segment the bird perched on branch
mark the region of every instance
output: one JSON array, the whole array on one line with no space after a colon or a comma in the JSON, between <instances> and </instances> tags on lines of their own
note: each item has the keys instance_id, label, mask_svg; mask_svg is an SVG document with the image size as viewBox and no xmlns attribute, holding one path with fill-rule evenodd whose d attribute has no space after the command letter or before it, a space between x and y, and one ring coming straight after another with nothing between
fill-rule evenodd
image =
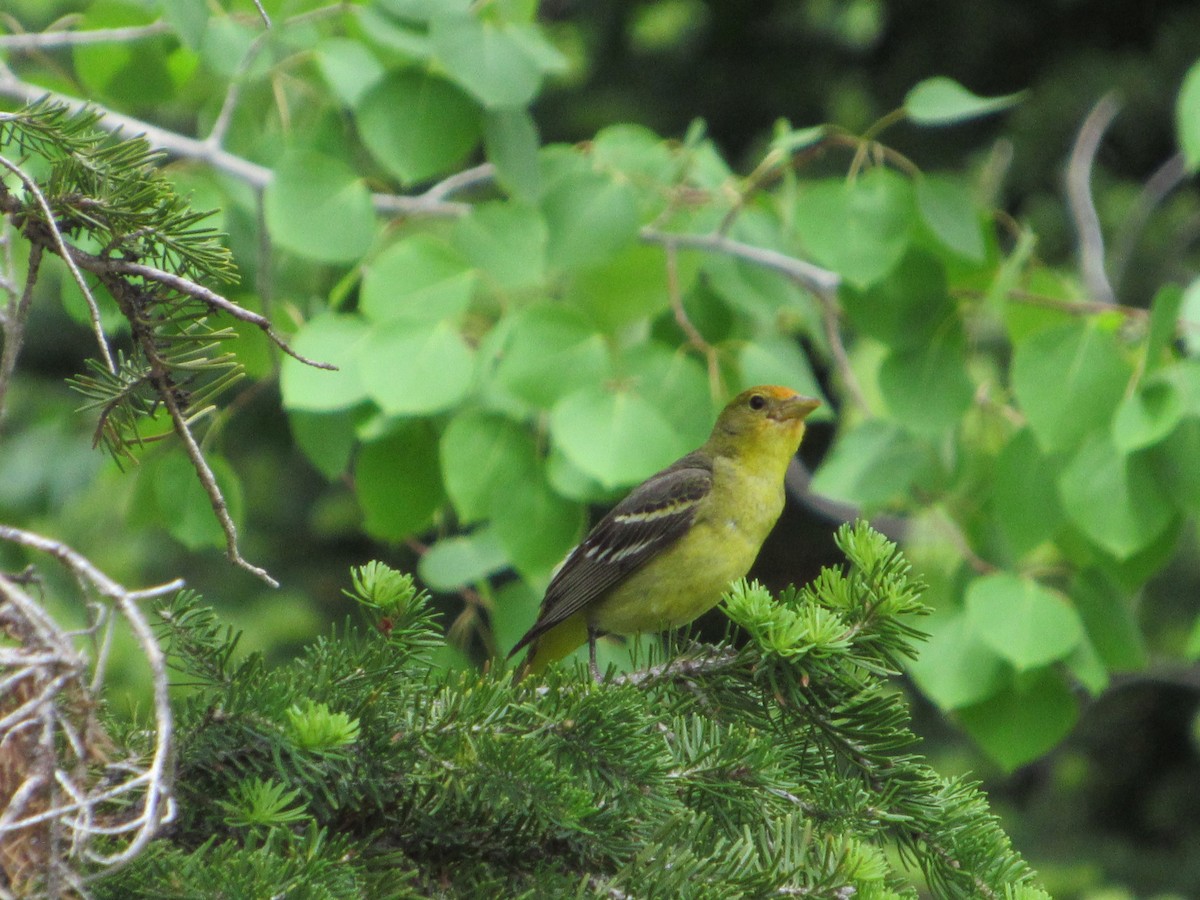
<instances>
[{"instance_id":1,"label":"bird perched on branch","mask_svg":"<svg viewBox=\"0 0 1200 900\"><path fill-rule=\"evenodd\" d=\"M595 656L596 638L605 633L626 634L667 629L688 623L714 606L730 583L746 574L784 507L784 474L804 435L806 418L820 402L779 386L758 386L742 392L723 409L706 444L643 482L611 510L565 558L551 578L535 624L516 644L509 656L529 646L517 677L539 671L587 642L593 678L601 679Z\"/></svg>"}]
</instances>

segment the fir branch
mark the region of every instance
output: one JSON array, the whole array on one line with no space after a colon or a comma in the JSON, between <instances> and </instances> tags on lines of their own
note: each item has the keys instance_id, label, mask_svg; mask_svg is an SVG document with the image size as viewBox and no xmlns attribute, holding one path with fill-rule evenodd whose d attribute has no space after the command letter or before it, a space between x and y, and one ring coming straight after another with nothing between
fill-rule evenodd
<instances>
[{"instance_id":1,"label":"fir branch","mask_svg":"<svg viewBox=\"0 0 1200 900\"><path fill-rule=\"evenodd\" d=\"M43 224L49 234L51 247L65 262L87 303L93 329L103 359L110 372L115 367L101 323L99 309L94 296L74 262L47 199L37 184L18 166L0 155L0 165L14 173L35 199L45 218ZM22 207L8 192L4 184L0 181L0 210L11 214L20 211ZM25 233L28 238L31 223L26 222Z\"/></svg>"}]
</instances>

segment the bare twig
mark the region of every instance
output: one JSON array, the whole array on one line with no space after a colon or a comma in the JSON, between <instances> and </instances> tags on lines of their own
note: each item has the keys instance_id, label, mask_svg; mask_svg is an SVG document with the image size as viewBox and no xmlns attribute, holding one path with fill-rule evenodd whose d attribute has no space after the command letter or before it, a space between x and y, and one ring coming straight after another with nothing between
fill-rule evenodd
<instances>
[{"instance_id":1,"label":"bare twig","mask_svg":"<svg viewBox=\"0 0 1200 900\"><path fill-rule=\"evenodd\" d=\"M25 285L19 298L13 297L7 305L0 326L3 332L3 349L0 355L0 424L4 420L6 409L6 395L16 368L16 364L24 339L24 328L31 305L33 291L40 269L43 252L41 245L35 244L31 246Z\"/></svg>"},{"instance_id":2,"label":"bare twig","mask_svg":"<svg viewBox=\"0 0 1200 900\"><path fill-rule=\"evenodd\" d=\"M744 243L717 233L705 234L671 233L644 226L639 234L641 240L646 243L665 245L669 243L679 248L699 249L734 256L784 275L816 295L835 293L842 280L837 273L780 252Z\"/></svg>"},{"instance_id":3,"label":"bare twig","mask_svg":"<svg viewBox=\"0 0 1200 900\"><path fill-rule=\"evenodd\" d=\"M1134 249L1149 218L1169 194L1183 182L1187 174L1186 163L1182 152L1177 152L1166 160L1147 180L1122 221L1117 233L1111 258L1112 282L1119 289Z\"/></svg>"},{"instance_id":4,"label":"bare twig","mask_svg":"<svg viewBox=\"0 0 1200 900\"><path fill-rule=\"evenodd\" d=\"M101 660L92 665L75 647L73 639L15 579L0 574L0 632L9 642L0 664L0 818L0 896L13 896L4 888L15 888L18 894L39 886L51 896L62 895L67 888L80 895L87 880L133 859L174 814L172 795L173 720L169 703L166 660L138 603L176 592L184 585L181 579L138 592L126 589L69 546L40 535L0 524L0 539L55 557L75 577L84 598L99 596L103 602L88 602L91 633L114 609L127 622L147 661L153 679L154 707L153 749L147 763L136 757L114 761L114 747L94 714L103 685ZM103 839L104 851L95 850L96 839ZM89 666L97 677L87 679Z\"/></svg>"},{"instance_id":5,"label":"bare twig","mask_svg":"<svg viewBox=\"0 0 1200 900\"><path fill-rule=\"evenodd\" d=\"M65 105L72 112L93 111L102 114L96 126L111 133L122 132L129 136L140 135L154 148L165 151L169 156L202 162L257 189L265 189L274 175L270 168L240 157L206 141L186 136L78 99L21 81L6 67L0 64L0 95L26 104L45 99ZM372 194L375 211L382 215L458 217L471 208L465 203L390 194Z\"/></svg>"},{"instance_id":6,"label":"bare twig","mask_svg":"<svg viewBox=\"0 0 1200 900\"><path fill-rule=\"evenodd\" d=\"M66 30L0 35L0 50L26 52L103 43L129 43L169 33L172 29L168 22L160 20L146 25L73 31Z\"/></svg>"},{"instance_id":7,"label":"bare twig","mask_svg":"<svg viewBox=\"0 0 1200 900\"><path fill-rule=\"evenodd\" d=\"M832 292L815 294L821 307L823 327L833 360L846 392L861 410L869 412L869 406L864 392L853 369L842 337L840 321L840 311Z\"/></svg>"},{"instance_id":8,"label":"bare twig","mask_svg":"<svg viewBox=\"0 0 1200 900\"><path fill-rule=\"evenodd\" d=\"M216 478L193 434L173 390L169 389L160 390L160 396L169 413L177 435L182 442L199 480L209 498L210 504L226 537L226 556L235 565L249 572L273 588L280 584L266 570L251 563L242 556L239 549L237 531L223 494L217 483Z\"/></svg>"},{"instance_id":9,"label":"bare twig","mask_svg":"<svg viewBox=\"0 0 1200 900\"><path fill-rule=\"evenodd\" d=\"M0 165L17 175L25 187L35 198L45 217L45 224L50 233L55 249L68 267L88 306L92 327L98 343L102 359L110 372L115 372L116 368L102 327L99 308L94 296L71 256L48 202L36 182L25 173L21 168L4 157L0 155Z\"/></svg>"},{"instance_id":10,"label":"bare twig","mask_svg":"<svg viewBox=\"0 0 1200 900\"><path fill-rule=\"evenodd\" d=\"M666 242L665 247L668 294L675 320L687 338L689 344L705 357L710 393L715 400L723 395L718 354L716 348L706 340L689 318L684 307L678 272L678 253L676 245L672 242Z\"/></svg>"},{"instance_id":11,"label":"bare twig","mask_svg":"<svg viewBox=\"0 0 1200 900\"><path fill-rule=\"evenodd\" d=\"M707 674L724 670L737 663L739 656L738 652L731 647L710 647L701 655L682 655L655 666L613 677L605 683L609 685L629 685L638 686L651 682L681 678L686 679L696 675Z\"/></svg>"},{"instance_id":12,"label":"bare twig","mask_svg":"<svg viewBox=\"0 0 1200 900\"><path fill-rule=\"evenodd\" d=\"M1115 295L1105 269L1104 238L1091 190L1091 178L1096 155L1104 135L1119 110L1119 105L1114 95L1110 92L1100 99L1086 117L1074 144L1066 172L1068 203L1079 241L1079 261L1082 278L1091 296L1100 303L1115 303Z\"/></svg>"},{"instance_id":13,"label":"bare twig","mask_svg":"<svg viewBox=\"0 0 1200 900\"><path fill-rule=\"evenodd\" d=\"M83 269L98 274L110 273L138 277L154 282L205 303L216 311L223 312L239 320L258 327L285 353L303 363L319 369L337 371L337 366L329 363L313 360L298 353L276 332L270 322L264 316L246 309L205 287L184 277L148 265L120 259L107 259L90 254L72 247L70 251L74 260Z\"/></svg>"},{"instance_id":14,"label":"bare twig","mask_svg":"<svg viewBox=\"0 0 1200 900\"><path fill-rule=\"evenodd\" d=\"M272 24L270 17L263 6L261 0L253 0L254 4L262 19L267 29L271 28Z\"/></svg>"},{"instance_id":15,"label":"bare twig","mask_svg":"<svg viewBox=\"0 0 1200 900\"><path fill-rule=\"evenodd\" d=\"M491 182L495 177L495 165L489 162L481 164L451 175L429 188L417 198L432 202L445 200L450 195L477 185Z\"/></svg>"}]
</instances>

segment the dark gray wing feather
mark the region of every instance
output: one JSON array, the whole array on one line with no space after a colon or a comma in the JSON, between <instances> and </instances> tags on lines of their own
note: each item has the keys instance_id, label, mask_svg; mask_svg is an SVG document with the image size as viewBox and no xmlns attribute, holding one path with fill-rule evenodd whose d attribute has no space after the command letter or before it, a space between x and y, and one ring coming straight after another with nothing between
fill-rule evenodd
<instances>
[{"instance_id":1,"label":"dark gray wing feather","mask_svg":"<svg viewBox=\"0 0 1200 900\"><path fill-rule=\"evenodd\" d=\"M566 558L548 587L536 622L511 651L511 655L611 590L635 570L680 538L695 520L698 502L710 491L712 483L712 463L706 457L694 452L643 482L601 520Z\"/></svg>"}]
</instances>

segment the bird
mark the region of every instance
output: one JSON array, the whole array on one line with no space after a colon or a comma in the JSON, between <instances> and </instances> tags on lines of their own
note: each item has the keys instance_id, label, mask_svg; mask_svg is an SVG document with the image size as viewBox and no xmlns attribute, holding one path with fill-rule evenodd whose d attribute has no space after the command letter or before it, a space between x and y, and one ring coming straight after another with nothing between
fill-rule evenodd
<instances>
[{"instance_id":1,"label":"bird","mask_svg":"<svg viewBox=\"0 0 1200 900\"><path fill-rule=\"evenodd\" d=\"M596 662L596 640L605 633L623 635L674 628L688 623L717 604L730 583L745 576L785 506L784 475L802 440L807 417L821 402L786 387L765 384L742 391L723 408L705 444L642 482L598 522L553 571L535 622L509 652L509 659L525 647L529 650L514 676L519 681L588 642L591 675L598 682L603 680Z\"/></svg>"}]
</instances>

